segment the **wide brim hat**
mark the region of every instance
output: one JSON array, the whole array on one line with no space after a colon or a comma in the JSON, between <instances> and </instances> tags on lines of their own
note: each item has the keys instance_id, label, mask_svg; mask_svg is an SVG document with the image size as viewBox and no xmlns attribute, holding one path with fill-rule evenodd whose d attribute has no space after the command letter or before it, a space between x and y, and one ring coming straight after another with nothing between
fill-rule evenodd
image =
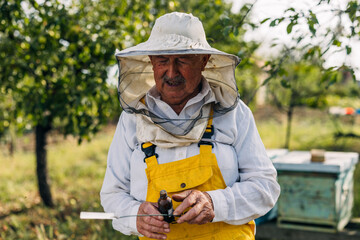
<instances>
[{"instance_id":1,"label":"wide brim hat","mask_svg":"<svg viewBox=\"0 0 360 240\"><path fill-rule=\"evenodd\" d=\"M150 55L169 55L192 54L211 54L210 58L202 74L209 83L216 97L215 112L225 112L234 108L238 100L239 95L235 79L235 67L239 64L240 60L237 56L223 52L210 46L207 41L203 26L199 19L191 14L173 12L162 16L157 19L152 30L148 40L135 46L120 51L116 51L115 55L118 61L119 69L120 72L118 89L120 102L123 109L129 112L138 112L137 104L150 88L155 85L153 74L152 65L149 58Z\"/></svg>"}]
</instances>

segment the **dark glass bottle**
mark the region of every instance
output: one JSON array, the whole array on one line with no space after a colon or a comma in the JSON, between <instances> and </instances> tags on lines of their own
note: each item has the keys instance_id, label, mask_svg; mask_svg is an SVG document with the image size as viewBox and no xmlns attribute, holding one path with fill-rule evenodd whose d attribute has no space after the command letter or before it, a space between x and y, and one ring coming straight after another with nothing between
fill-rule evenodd
<instances>
[{"instance_id":1,"label":"dark glass bottle","mask_svg":"<svg viewBox=\"0 0 360 240\"><path fill-rule=\"evenodd\" d=\"M161 190L160 192L160 196L158 200L158 208L160 213L163 214L167 214L167 216L164 216L164 221L170 223L174 221L173 211L174 212L172 201L173 200L169 197L168 196L166 190Z\"/></svg>"}]
</instances>

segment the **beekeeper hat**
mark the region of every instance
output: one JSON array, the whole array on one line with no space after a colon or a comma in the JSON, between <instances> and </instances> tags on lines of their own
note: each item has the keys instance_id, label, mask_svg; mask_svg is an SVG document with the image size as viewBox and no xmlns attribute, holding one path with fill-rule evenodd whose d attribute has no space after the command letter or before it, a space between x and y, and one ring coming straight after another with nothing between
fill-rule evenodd
<instances>
[{"instance_id":1,"label":"beekeeper hat","mask_svg":"<svg viewBox=\"0 0 360 240\"><path fill-rule=\"evenodd\" d=\"M150 114L138 108L138 102L155 83L153 75L152 65L148 55L168 55L191 54L211 54L210 58L202 74L209 83L211 88L215 95L216 101L214 108L215 113L224 113L234 108L237 102L239 97L235 79L235 68L241 60L238 57L213 48L208 44L203 26L199 19L191 14L173 12L162 16L157 19L154 25L148 40L135 46L120 51L116 51L115 55L118 61L120 71L118 88L120 104L125 111L139 113Z\"/></svg>"},{"instance_id":2,"label":"beekeeper hat","mask_svg":"<svg viewBox=\"0 0 360 240\"><path fill-rule=\"evenodd\" d=\"M227 61L223 62L219 62L220 66L229 64L229 62L236 66L240 61L238 57L218 50L212 47L208 44L203 26L199 19L191 14L180 13L178 12L173 12L162 16L157 19L149 37L147 41L121 51L116 52L116 56L119 58L133 56L163 55L176 54L213 54L228 57Z\"/></svg>"}]
</instances>

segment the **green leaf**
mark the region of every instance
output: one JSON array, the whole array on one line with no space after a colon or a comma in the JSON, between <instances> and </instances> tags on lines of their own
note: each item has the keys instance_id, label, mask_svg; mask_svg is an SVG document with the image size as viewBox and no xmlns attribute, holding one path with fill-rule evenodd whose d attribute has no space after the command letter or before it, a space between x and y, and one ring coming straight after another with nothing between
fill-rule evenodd
<instances>
[{"instance_id":1,"label":"green leaf","mask_svg":"<svg viewBox=\"0 0 360 240\"><path fill-rule=\"evenodd\" d=\"M286 12L290 11L295 12L295 9L291 7L291 8L286 9L285 12Z\"/></svg>"},{"instance_id":2,"label":"green leaf","mask_svg":"<svg viewBox=\"0 0 360 240\"><path fill-rule=\"evenodd\" d=\"M292 23L288 24L287 28L287 32L289 35L292 31L293 26L295 25L294 22L290 22Z\"/></svg>"},{"instance_id":3,"label":"green leaf","mask_svg":"<svg viewBox=\"0 0 360 240\"><path fill-rule=\"evenodd\" d=\"M346 46L346 54L349 55L351 53L352 49L350 46Z\"/></svg>"},{"instance_id":4,"label":"green leaf","mask_svg":"<svg viewBox=\"0 0 360 240\"><path fill-rule=\"evenodd\" d=\"M287 89L291 88L290 87L290 83L284 79L283 78L280 82L282 87L286 88Z\"/></svg>"},{"instance_id":5,"label":"green leaf","mask_svg":"<svg viewBox=\"0 0 360 240\"><path fill-rule=\"evenodd\" d=\"M314 24L318 24L319 23L316 15L310 10L309 13L310 11L311 20Z\"/></svg>"},{"instance_id":6,"label":"green leaf","mask_svg":"<svg viewBox=\"0 0 360 240\"><path fill-rule=\"evenodd\" d=\"M332 45L334 45L340 47L342 43L338 40L336 39L334 39Z\"/></svg>"},{"instance_id":7,"label":"green leaf","mask_svg":"<svg viewBox=\"0 0 360 240\"><path fill-rule=\"evenodd\" d=\"M270 19L272 18L266 18L260 22L262 24L266 22Z\"/></svg>"},{"instance_id":8,"label":"green leaf","mask_svg":"<svg viewBox=\"0 0 360 240\"><path fill-rule=\"evenodd\" d=\"M269 26L272 27L276 26L276 21L277 23L278 19L276 19L272 21L271 22Z\"/></svg>"},{"instance_id":9,"label":"green leaf","mask_svg":"<svg viewBox=\"0 0 360 240\"><path fill-rule=\"evenodd\" d=\"M235 27L234 26L233 31L234 35L237 36L239 35L239 28Z\"/></svg>"},{"instance_id":10,"label":"green leaf","mask_svg":"<svg viewBox=\"0 0 360 240\"><path fill-rule=\"evenodd\" d=\"M223 30L223 32L224 36L229 36L230 33L233 27L234 26L229 25L231 26L226 26Z\"/></svg>"}]
</instances>

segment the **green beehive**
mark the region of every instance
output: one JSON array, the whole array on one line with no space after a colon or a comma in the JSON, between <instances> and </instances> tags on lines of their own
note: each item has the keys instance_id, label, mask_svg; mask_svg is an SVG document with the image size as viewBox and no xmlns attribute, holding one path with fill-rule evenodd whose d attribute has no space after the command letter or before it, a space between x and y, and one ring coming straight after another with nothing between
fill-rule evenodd
<instances>
[{"instance_id":1,"label":"green beehive","mask_svg":"<svg viewBox=\"0 0 360 240\"><path fill-rule=\"evenodd\" d=\"M270 211L263 216L259 218L255 219L256 226L257 225L259 225L269 221L277 217L277 203ZM289 151L286 149L266 149L267 154L269 158L273 161L277 158L285 155Z\"/></svg>"},{"instance_id":2,"label":"green beehive","mask_svg":"<svg viewBox=\"0 0 360 240\"><path fill-rule=\"evenodd\" d=\"M342 230L349 221L351 217L351 212L353 205L353 175L356 163L358 162L358 153L332 152L325 152L325 162L311 162L311 156L310 152L300 151L294 151L274 160L274 164L278 172L278 180L281 187L281 194L278 201L278 214L277 223L279 227L333 232Z\"/></svg>"}]
</instances>

